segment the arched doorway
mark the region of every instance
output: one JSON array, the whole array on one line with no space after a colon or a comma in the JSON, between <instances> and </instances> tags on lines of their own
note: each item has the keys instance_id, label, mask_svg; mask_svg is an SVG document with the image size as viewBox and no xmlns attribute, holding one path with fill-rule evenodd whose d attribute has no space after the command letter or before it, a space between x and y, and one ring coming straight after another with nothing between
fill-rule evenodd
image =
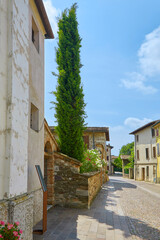
<instances>
[{"instance_id":1,"label":"arched doorway","mask_svg":"<svg viewBox=\"0 0 160 240\"><path fill-rule=\"evenodd\" d=\"M44 180L46 184L48 193L47 196L47 205L53 205L54 203L54 167L53 152L51 143L48 141L47 141L44 148Z\"/></svg>"}]
</instances>

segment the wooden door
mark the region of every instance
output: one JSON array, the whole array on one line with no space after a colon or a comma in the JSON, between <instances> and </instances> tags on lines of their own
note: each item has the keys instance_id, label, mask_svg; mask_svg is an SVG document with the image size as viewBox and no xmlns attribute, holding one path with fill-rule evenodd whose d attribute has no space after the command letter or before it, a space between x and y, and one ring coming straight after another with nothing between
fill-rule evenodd
<instances>
[{"instance_id":1,"label":"wooden door","mask_svg":"<svg viewBox=\"0 0 160 240\"><path fill-rule=\"evenodd\" d=\"M142 181L146 180L145 179L145 168L142 168Z\"/></svg>"}]
</instances>

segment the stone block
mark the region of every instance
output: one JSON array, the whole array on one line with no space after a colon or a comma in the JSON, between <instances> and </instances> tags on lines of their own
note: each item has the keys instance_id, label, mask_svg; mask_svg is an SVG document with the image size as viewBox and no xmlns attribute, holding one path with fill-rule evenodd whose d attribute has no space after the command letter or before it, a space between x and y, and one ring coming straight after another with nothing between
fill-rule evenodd
<instances>
[{"instance_id":1,"label":"stone block","mask_svg":"<svg viewBox=\"0 0 160 240\"><path fill-rule=\"evenodd\" d=\"M89 195L88 190L84 190L79 188L77 189L76 190L76 195L81 196L88 196Z\"/></svg>"}]
</instances>

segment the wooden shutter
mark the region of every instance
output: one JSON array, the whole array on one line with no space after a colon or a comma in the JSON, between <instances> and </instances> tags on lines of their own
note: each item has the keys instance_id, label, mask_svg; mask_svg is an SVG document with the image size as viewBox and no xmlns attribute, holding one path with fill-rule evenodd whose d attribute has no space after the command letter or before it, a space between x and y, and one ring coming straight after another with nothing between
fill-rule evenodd
<instances>
[{"instance_id":1,"label":"wooden shutter","mask_svg":"<svg viewBox=\"0 0 160 240\"><path fill-rule=\"evenodd\" d=\"M83 136L83 138L85 145L87 145L88 150L89 148L89 136Z\"/></svg>"},{"instance_id":2,"label":"wooden shutter","mask_svg":"<svg viewBox=\"0 0 160 240\"><path fill-rule=\"evenodd\" d=\"M139 160L139 150L137 150L137 160Z\"/></svg>"},{"instance_id":3,"label":"wooden shutter","mask_svg":"<svg viewBox=\"0 0 160 240\"><path fill-rule=\"evenodd\" d=\"M157 143L157 154L159 157L159 143Z\"/></svg>"}]
</instances>

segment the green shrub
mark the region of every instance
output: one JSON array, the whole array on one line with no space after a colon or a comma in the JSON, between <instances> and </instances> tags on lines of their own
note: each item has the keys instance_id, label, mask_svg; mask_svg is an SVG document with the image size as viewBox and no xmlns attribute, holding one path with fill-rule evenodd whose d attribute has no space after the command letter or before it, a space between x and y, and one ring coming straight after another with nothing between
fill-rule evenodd
<instances>
[{"instance_id":1,"label":"green shrub","mask_svg":"<svg viewBox=\"0 0 160 240\"><path fill-rule=\"evenodd\" d=\"M98 150L96 149L92 149L90 150L86 150L84 157L85 155L85 157L82 163L81 169L81 173L92 172L100 170L100 169L104 164L104 160L101 159L101 156Z\"/></svg>"}]
</instances>

